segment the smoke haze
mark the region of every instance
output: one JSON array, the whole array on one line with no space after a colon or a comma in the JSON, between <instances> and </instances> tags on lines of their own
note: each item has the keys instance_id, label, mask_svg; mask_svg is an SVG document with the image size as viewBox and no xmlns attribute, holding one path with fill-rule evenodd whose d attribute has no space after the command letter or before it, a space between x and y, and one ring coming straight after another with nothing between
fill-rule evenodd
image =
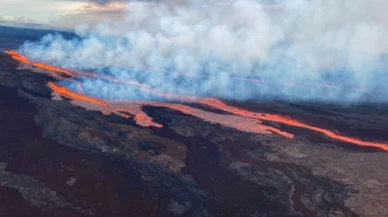
<instances>
[{"instance_id":1,"label":"smoke haze","mask_svg":"<svg viewBox=\"0 0 388 217\"><path fill-rule=\"evenodd\" d=\"M385 87L388 81L387 69L388 33L388 18L384 9L388 7L388 2L381 0L279 0L269 1L238 0L221 2L197 1L187 1L129 2L126 7L126 15L123 20L101 22L94 26L81 25L75 29L79 37L71 40L65 39L60 35L47 35L38 42L27 42L20 48L20 52L33 60L48 63L67 68L82 70L91 70L97 73L108 74L122 80L131 80L143 83L155 91L204 97L216 97L236 100L259 99L272 99L320 101L355 103L365 101L388 101L388 93ZM152 95L140 91L135 85L111 83L103 80L85 78L82 82L85 94L109 99L132 100L163 100ZM71 83L63 83L74 90L76 86Z\"/></svg>"}]
</instances>

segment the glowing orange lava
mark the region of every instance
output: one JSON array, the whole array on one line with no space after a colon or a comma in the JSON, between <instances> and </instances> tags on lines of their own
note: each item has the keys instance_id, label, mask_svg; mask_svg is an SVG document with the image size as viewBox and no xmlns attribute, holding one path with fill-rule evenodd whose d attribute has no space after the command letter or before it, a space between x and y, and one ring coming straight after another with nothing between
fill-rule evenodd
<instances>
[{"instance_id":1,"label":"glowing orange lava","mask_svg":"<svg viewBox=\"0 0 388 217\"><path fill-rule=\"evenodd\" d=\"M3 52L9 55L15 60L24 64L30 64L30 61L25 57L14 51L8 50Z\"/></svg>"},{"instance_id":2,"label":"glowing orange lava","mask_svg":"<svg viewBox=\"0 0 388 217\"><path fill-rule=\"evenodd\" d=\"M14 59L24 64L30 64L36 68L47 71L53 76L58 79L65 79L62 75L73 77L86 77L104 79L108 81L128 84L136 86L142 90L162 97L189 102L194 102L211 107L233 114L234 115L222 115L205 111L185 105L173 103L157 102L113 102L101 99L97 99L74 92L50 82L48 84L54 93L74 100L75 102L79 101L89 103L89 105L82 104L84 107L102 111L105 115L113 113L126 118L131 117L125 113L132 115L137 124L147 127L151 126L159 128L164 126L152 121L152 118L142 111L142 106L147 105L167 108L200 118L211 123L215 123L234 128L241 131L268 134L272 132L292 139L294 135L280 130L273 127L263 125L261 121L267 121L276 122L306 129L321 133L330 138L361 146L380 148L388 152L388 144L364 141L354 138L343 136L326 129L315 127L287 117L274 114L261 113L253 112L227 105L220 100L214 98L198 99L197 97L180 95L168 93L160 93L146 85L135 81L118 79L114 77L79 71L72 71L41 63L33 63L23 56L14 51L4 51ZM262 80L235 77L239 80L245 80L257 83L262 82ZM77 83L77 89L82 92L82 84L73 79L72 81ZM329 85L320 85L326 88L339 88ZM90 107L92 105L97 107Z\"/></svg>"},{"instance_id":3,"label":"glowing orange lava","mask_svg":"<svg viewBox=\"0 0 388 217\"><path fill-rule=\"evenodd\" d=\"M63 87L58 86L51 82L47 84L55 93L75 100L79 100L91 103L102 107L97 109L103 111L104 114L109 114L114 113L126 118L131 117L125 113L128 113L134 115L134 119L138 125L149 127L150 126L159 128L164 127L160 124L153 122L151 118L142 111L141 107L147 105L157 107L165 107L186 114L194 116L209 122L219 124L242 131L255 133L268 134L274 132L289 138L294 138L292 134L282 131L273 127L262 125L261 121L234 115L222 115L204 111L185 105L172 103L156 102L134 102L130 103L116 102L110 102L96 99L73 92ZM83 105L87 107L89 106Z\"/></svg>"},{"instance_id":4,"label":"glowing orange lava","mask_svg":"<svg viewBox=\"0 0 388 217\"><path fill-rule=\"evenodd\" d=\"M303 123L296 120L290 119L292 118L273 114L259 113L249 111L226 105L226 104L221 101L217 99L212 98L210 99L205 99L198 101L202 104L206 105L231 113L245 117L258 119L260 120L271 121L289 125L292 126L308 129L317 132L321 133L331 138L339 140L361 146L381 148L382 149L388 151L388 144L381 143L369 142L364 141L349 137L339 135L329 130L324 129L308 125Z\"/></svg>"},{"instance_id":5,"label":"glowing orange lava","mask_svg":"<svg viewBox=\"0 0 388 217\"><path fill-rule=\"evenodd\" d=\"M197 100L197 97L187 96L177 94L167 93L161 93L156 91L152 88L147 85L134 81L126 79L118 79L112 76L106 75L102 75L88 72L80 71L75 71L77 70L72 71L42 63L36 63L30 62L27 58L20 54L14 51L7 50L4 53L8 54L14 59L24 64L31 65L36 68L42 70L46 71L52 76L58 79L64 79L63 75L76 78L81 77L96 78L108 81L110 82L126 84L138 87L142 91L152 94L165 98L181 101L193 101Z\"/></svg>"},{"instance_id":6,"label":"glowing orange lava","mask_svg":"<svg viewBox=\"0 0 388 217\"><path fill-rule=\"evenodd\" d=\"M131 116L124 113L128 113L134 116L134 119L138 125L145 127L150 127L150 126L158 128L162 128L163 126L162 124L156 123L152 120L152 118L142 111L142 108L140 104L135 103L119 104L111 103L109 107L103 112L108 113L113 113L121 116L125 118L131 118L129 117Z\"/></svg>"},{"instance_id":7,"label":"glowing orange lava","mask_svg":"<svg viewBox=\"0 0 388 217\"><path fill-rule=\"evenodd\" d=\"M51 72L62 74L69 76L76 76L73 73L67 70L61 69L62 68L52 66L47 64L39 63L34 63L31 65L37 68Z\"/></svg>"},{"instance_id":8,"label":"glowing orange lava","mask_svg":"<svg viewBox=\"0 0 388 217\"><path fill-rule=\"evenodd\" d=\"M108 105L104 102L93 98L69 91L69 90L63 87L58 86L51 82L48 82L48 86L54 91L60 94L69 98L83 101L95 104L101 106L105 106Z\"/></svg>"},{"instance_id":9,"label":"glowing orange lava","mask_svg":"<svg viewBox=\"0 0 388 217\"><path fill-rule=\"evenodd\" d=\"M151 126L159 128L163 127L162 125L153 122L151 117L150 117L143 112L138 104L125 104L127 105L111 103L101 99L97 99L90 97L71 91L64 87L59 86L51 82L48 82L48 87L52 89L53 92L59 95L75 100L75 104L85 107L92 110L98 110L102 112L107 115L113 113L121 116L125 118L129 118L130 116L123 113L123 112L127 112L134 115L134 119L138 125L146 127L150 127ZM88 105L82 102L90 103ZM77 84L80 85L80 83Z\"/></svg>"},{"instance_id":10,"label":"glowing orange lava","mask_svg":"<svg viewBox=\"0 0 388 217\"><path fill-rule=\"evenodd\" d=\"M272 132L279 134L288 138L293 138L294 135L280 130L273 127L262 125L261 121L249 118L247 118L235 115L223 115L205 111L185 105L172 103L154 102L142 102L139 104L145 105L149 105L157 107L165 107L189 115L194 116L211 123L220 124L224 126L230 127L241 131L248 132L265 134L269 134Z\"/></svg>"}]
</instances>

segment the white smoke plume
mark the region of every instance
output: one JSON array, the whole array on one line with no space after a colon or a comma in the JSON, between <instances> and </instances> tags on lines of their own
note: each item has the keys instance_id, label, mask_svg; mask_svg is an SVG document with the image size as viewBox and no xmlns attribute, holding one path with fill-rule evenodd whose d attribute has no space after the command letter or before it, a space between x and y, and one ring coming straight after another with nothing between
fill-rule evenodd
<instances>
[{"instance_id":1,"label":"white smoke plume","mask_svg":"<svg viewBox=\"0 0 388 217\"><path fill-rule=\"evenodd\" d=\"M29 42L20 47L20 52L32 59L68 68L94 71L98 73L106 73L121 79L130 79L147 84L157 91L198 96L212 96L235 100L258 99L274 99L340 102L356 103L363 101L388 101L388 92L386 86L388 79L388 65L386 55L388 51L388 16L385 10L388 6L388 2L384 0L282 0L267 1L251 0L238 0L234 1L182 1L128 2L125 19L119 21L101 22L91 28L82 24L75 30L79 37L68 41L59 35L49 35L36 42ZM138 90L136 86L125 84L119 85L100 80L84 79L83 85L87 94L106 98L135 100L156 98ZM248 79L262 79L260 84L249 82Z\"/></svg>"}]
</instances>

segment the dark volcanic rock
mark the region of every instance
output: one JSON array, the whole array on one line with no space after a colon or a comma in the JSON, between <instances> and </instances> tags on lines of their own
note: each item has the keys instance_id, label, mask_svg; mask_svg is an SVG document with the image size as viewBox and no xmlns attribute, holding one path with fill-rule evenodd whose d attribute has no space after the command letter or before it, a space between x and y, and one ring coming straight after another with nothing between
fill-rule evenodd
<instances>
[{"instance_id":1,"label":"dark volcanic rock","mask_svg":"<svg viewBox=\"0 0 388 217\"><path fill-rule=\"evenodd\" d=\"M0 186L17 189L22 197L26 200L30 202L32 206L48 208L57 209L72 209L86 215L93 215L89 210L85 210L81 208L73 206L65 201L63 197L56 194L56 192L49 189L42 183L28 176L19 174L14 174L6 171L6 163L0 163Z\"/></svg>"},{"instance_id":2,"label":"dark volcanic rock","mask_svg":"<svg viewBox=\"0 0 388 217\"><path fill-rule=\"evenodd\" d=\"M267 135L246 133L216 124L211 124L197 118L164 108L146 106L143 110L157 122L163 124L163 128L146 128L136 125L134 120L114 115L105 115L97 111L89 111L74 105L67 99L51 100L51 91L45 84L53 78L41 73L33 72L27 68L19 68L17 63L4 54L0 54L0 196L0 217L35 216L128 216L133 217L162 216L223 217L256 216L274 217L301 216L315 217L338 216L388 216L388 207L385 202L388 198L388 159L386 153L375 149L367 149L328 139L306 130L278 124L278 128L297 135L293 141L275 134ZM328 128L336 128L349 135L359 134L370 140L387 140L387 120L385 107L374 110L370 105L347 108L335 106L270 102L266 103L235 103L249 109L289 115L310 124ZM13 47L17 40L3 47ZM37 32L28 37L33 40Z\"/></svg>"}]
</instances>

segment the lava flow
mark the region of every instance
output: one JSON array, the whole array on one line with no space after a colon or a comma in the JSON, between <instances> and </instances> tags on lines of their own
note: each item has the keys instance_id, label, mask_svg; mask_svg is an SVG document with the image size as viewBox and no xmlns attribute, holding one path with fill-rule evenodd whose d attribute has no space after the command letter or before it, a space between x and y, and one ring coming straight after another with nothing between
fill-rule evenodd
<instances>
[{"instance_id":1,"label":"lava flow","mask_svg":"<svg viewBox=\"0 0 388 217\"><path fill-rule=\"evenodd\" d=\"M52 82L48 82L48 87L53 91L54 95L54 99L60 96L71 99L73 100L73 104L92 110L102 111L101 112L106 115L112 114L116 114L125 118L129 118L131 116L124 113L128 113L134 115L134 119L138 125L146 127L150 127L151 126L161 128L162 125L153 122L151 117L144 113L138 105L133 103L124 105L125 104L117 104L117 105L113 104L101 99L97 99L74 92L71 91L66 88L57 85ZM117 109L118 106L122 106L122 109Z\"/></svg>"},{"instance_id":2,"label":"lava flow","mask_svg":"<svg viewBox=\"0 0 388 217\"><path fill-rule=\"evenodd\" d=\"M14 51L8 50L3 52L8 55L9 55L15 60L21 63L26 64L30 64L30 61L25 57Z\"/></svg>"},{"instance_id":3,"label":"lava flow","mask_svg":"<svg viewBox=\"0 0 388 217\"><path fill-rule=\"evenodd\" d=\"M289 138L294 138L292 134L282 131L273 127L262 125L261 121L249 118L247 118L235 115L222 115L204 111L185 105L173 103L157 102L132 102L128 103L122 102L112 102L91 98L78 93L73 92L63 87L58 86L49 81L48 85L54 93L74 100L76 105L80 105L89 109L98 110L102 111L105 114L111 114L113 113L121 116L125 118L129 118L131 113L134 117L134 119L138 125L149 127L150 126L160 128L164 126L152 121L152 118L145 114L142 110L142 106L165 107L185 114L194 116L211 123L219 124L236 129L241 131L248 132L266 134L271 134L271 131ZM89 104L82 103L84 102Z\"/></svg>"},{"instance_id":4,"label":"lava flow","mask_svg":"<svg viewBox=\"0 0 388 217\"><path fill-rule=\"evenodd\" d=\"M101 106L106 106L107 104L99 100L95 99L91 97L83 96L83 95L72 92L63 87L58 86L51 82L48 82L48 86L55 92L59 93L59 94L69 98L79 100L88 102Z\"/></svg>"},{"instance_id":5,"label":"lava flow","mask_svg":"<svg viewBox=\"0 0 388 217\"><path fill-rule=\"evenodd\" d=\"M58 79L64 79L64 75L68 77L79 77L96 78L110 82L117 83L126 84L138 87L141 91L155 95L164 98L181 101L190 101L194 102L199 98L191 96L168 93L161 93L156 91L147 85L139 82L126 79L119 79L108 75L104 75L81 71L73 70L72 71L42 63L35 63L30 61L25 57L15 51L8 50L4 52L9 55L14 59L24 64L29 64L38 69L43 70L50 73L54 77ZM332 89L343 89L343 88L326 84L313 84L293 82L285 82L284 85L292 87L304 88L309 89L319 88ZM259 79L243 77L234 75L230 75L230 79L252 83L257 85L261 85L265 81L263 79ZM185 76L199 78L211 78L211 76L203 74L183 73L182 76ZM371 91L360 88L350 87L349 90L355 90L367 93L380 93L385 91ZM150 72L148 71L152 69L148 66L145 70L145 72ZM270 83L267 79L266 81Z\"/></svg>"},{"instance_id":6,"label":"lava flow","mask_svg":"<svg viewBox=\"0 0 388 217\"><path fill-rule=\"evenodd\" d=\"M230 127L241 131L248 132L266 134L271 134L272 131L280 135L284 136L288 138L293 138L294 135L280 130L273 127L263 125L261 121L236 115L223 115L205 111L191 107L186 105L156 102L149 102L147 103L140 103L143 105L149 105L157 107L165 107L189 115L194 116L211 123L220 124L224 126Z\"/></svg>"},{"instance_id":7,"label":"lava flow","mask_svg":"<svg viewBox=\"0 0 388 217\"><path fill-rule=\"evenodd\" d=\"M302 128L308 129L317 132L321 133L333 139L335 139L350 143L361 146L381 148L382 149L388 151L388 144L381 143L369 142L364 141L349 137L339 135L329 130L324 129L317 127L311 126L290 118L291 117L286 117L278 115L273 114L259 113L249 111L230 106L217 99L211 98L213 99L205 99L198 101L202 104L224 111L234 114L249 118L251 118L268 121L276 122Z\"/></svg>"},{"instance_id":8,"label":"lava flow","mask_svg":"<svg viewBox=\"0 0 388 217\"><path fill-rule=\"evenodd\" d=\"M65 79L64 75L75 78L84 77L104 79L108 81L133 85L146 92L160 96L165 98L189 102L194 102L230 113L232 115L222 115L197 109L189 106L175 103L155 102L114 102L102 99L98 99L73 92L64 87L61 87L51 82L47 83L54 93L54 94L72 99L73 103L89 109L99 110L106 114L116 114L128 118L133 114L135 122L139 125L147 127L151 126L159 128L164 126L152 121L152 118L142 111L142 106L147 105L157 107L165 107L186 114L191 115L212 123L216 123L242 131L256 133L269 134L273 132L291 139L294 135L280 130L273 127L263 125L261 121L266 121L275 122L306 129L321 133L330 138L360 146L373 147L382 149L388 152L388 144L363 141L358 139L339 135L329 130L312 126L290 118L274 114L260 113L253 112L227 105L220 100L214 98L198 99L198 97L177 95L168 93L159 93L146 85L135 81L125 80L120 80L114 77L86 72L74 71L67 70L41 63L34 63L30 61L25 57L13 51L5 51L11 57L21 63L31 65L36 68L47 71L55 77L59 79ZM78 90L82 90L82 83L77 83ZM69 80L73 82L78 82L75 80ZM333 88L331 85L326 88Z\"/></svg>"},{"instance_id":9,"label":"lava flow","mask_svg":"<svg viewBox=\"0 0 388 217\"><path fill-rule=\"evenodd\" d=\"M29 61L26 57L14 51L7 50L5 53L11 56L15 60L26 65L30 65L36 68L48 72L52 76L58 79L65 79L68 77L79 78L83 77L100 79L106 81L115 83L126 84L138 87L141 91L155 95L164 98L181 101L196 101L198 97L179 95L180 94L165 93L161 93L154 90L147 85L139 82L126 79L119 79L112 76L106 75L102 75L88 72L72 70L72 71L68 70L42 63L37 63Z\"/></svg>"}]
</instances>

